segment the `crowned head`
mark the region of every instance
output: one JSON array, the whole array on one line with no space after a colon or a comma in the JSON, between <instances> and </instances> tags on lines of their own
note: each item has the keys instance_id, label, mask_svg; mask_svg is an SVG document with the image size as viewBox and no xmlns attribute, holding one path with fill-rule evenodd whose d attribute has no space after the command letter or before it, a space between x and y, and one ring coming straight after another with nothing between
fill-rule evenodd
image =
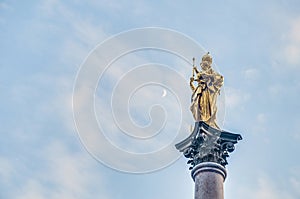
<instances>
[{"instance_id":1,"label":"crowned head","mask_svg":"<svg viewBox=\"0 0 300 199\"><path fill-rule=\"evenodd\" d=\"M212 59L211 55L209 53L209 52L202 57L202 62L200 64L201 68L205 71L209 71L207 70L211 69Z\"/></svg>"},{"instance_id":2,"label":"crowned head","mask_svg":"<svg viewBox=\"0 0 300 199\"><path fill-rule=\"evenodd\" d=\"M202 62L207 61L211 66L212 62L212 57L209 52L202 57Z\"/></svg>"}]
</instances>

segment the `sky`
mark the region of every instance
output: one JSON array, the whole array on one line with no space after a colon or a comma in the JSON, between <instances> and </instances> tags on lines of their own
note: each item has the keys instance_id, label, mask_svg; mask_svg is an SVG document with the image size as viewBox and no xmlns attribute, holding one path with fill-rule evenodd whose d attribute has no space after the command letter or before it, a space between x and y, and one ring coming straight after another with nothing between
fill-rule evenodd
<instances>
[{"instance_id":1,"label":"sky","mask_svg":"<svg viewBox=\"0 0 300 199\"><path fill-rule=\"evenodd\" d=\"M2 138L0 142L0 198L21 199L87 199L91 198L110 199L139 198L148 199L174 198L193 198L194 186L186 160L174 149L173 144L188 136L193 121L189 108L190 93L188 82L191 75L191 58L195 56L197 64L206 50L212 54L215 68L226 79L219 99L219 122L224 130L241 134L243 138L228 159L229 163L226 167L228 174L224 184L225 198L266 199L300 199L300 162L298 155L300 148L300 119L299 106L300 81L298 75L300 71L300 2L295 0L189 1L159 1L57 0L31 1L0 0L0 131Z\"/></svg>"}]
</instances>

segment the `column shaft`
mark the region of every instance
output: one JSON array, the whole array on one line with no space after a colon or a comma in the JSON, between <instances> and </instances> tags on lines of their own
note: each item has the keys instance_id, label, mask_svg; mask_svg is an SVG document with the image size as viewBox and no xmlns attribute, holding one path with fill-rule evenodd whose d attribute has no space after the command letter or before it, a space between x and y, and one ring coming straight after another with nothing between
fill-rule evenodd
<instances>
[{"instance_id":1,"label":"column shaft","mask_svg":"<svg viewBox=\"0 0 300 199\"><path fill-rule=\"evenodd\" d=\"M224 197L223 184L226 177L226 172L225 168L221 165L217 163L211 162L204 162L206 163L201 163L194 167L192 171L192 176L195 182L195 199L224 199Z\"/></svg>"}]
</instances>

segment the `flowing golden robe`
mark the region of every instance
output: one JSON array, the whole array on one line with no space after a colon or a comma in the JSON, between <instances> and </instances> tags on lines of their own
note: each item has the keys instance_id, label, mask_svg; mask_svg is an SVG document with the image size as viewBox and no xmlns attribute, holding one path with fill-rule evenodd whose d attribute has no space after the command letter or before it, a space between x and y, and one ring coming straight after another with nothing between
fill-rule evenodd
<instances>
[{"instance_id":1,"label":"flowing golden robe","mask_svg":"<svg viewBox=\"0 0 300 199\"><path fill-rule=\"evenodd\" d=\"M211 68L210 70L197 72L197 79L194 80L198 82L197 88L193 84L194 79L191 79L190 84L191 88L193 92L191 100L192 103L190 109L192 111L195 121L202 121L215 128L219 128L216 122L216 118L217 108L216 103L217 97L220 93L221 86L223 85L223 76L214 71Z\"/></svg>"}]
</instances>

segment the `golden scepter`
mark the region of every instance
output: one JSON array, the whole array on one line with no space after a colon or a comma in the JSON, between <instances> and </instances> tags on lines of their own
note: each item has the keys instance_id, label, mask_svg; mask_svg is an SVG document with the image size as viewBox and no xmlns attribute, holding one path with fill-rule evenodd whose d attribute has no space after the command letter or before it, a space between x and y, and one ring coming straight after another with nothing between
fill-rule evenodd
<instances>
[{"instance_id":1,"label":"golden scepter","mask_svg":"<svg viewBox=\"0 0 300 199\"><path fill-rule=\"evenodd\" d=\"M193 59L193 65L192 76L194 79L195 71L195 58L193 57L192 61Z\"/></svg>"},{"instance_id":2,"label":"golden scepter","mask_svg":"<svg viewBox=\"0 0 300 199\"><path fill-rule=\"evenodd\" d=\"M194 79L195 73L196 72L197 74L197 70L195 64L195 59L193 56L193 64L192 77L190 78L190 82L189 83L192 91L194 92L196 88L193 84L194 81L197 81Z\"/></svg>"}]
</instances>

